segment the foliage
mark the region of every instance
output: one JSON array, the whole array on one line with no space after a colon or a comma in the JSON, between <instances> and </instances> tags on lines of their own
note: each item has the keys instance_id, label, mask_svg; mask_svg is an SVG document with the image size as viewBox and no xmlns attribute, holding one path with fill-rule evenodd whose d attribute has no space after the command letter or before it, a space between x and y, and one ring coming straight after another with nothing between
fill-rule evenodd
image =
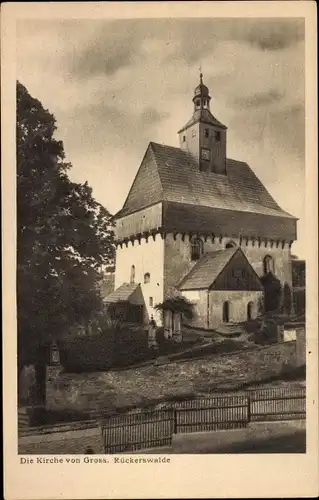
<instances>
[{"instance_id":1,"label":"foliage","mask_svg":"<svg viewBox=\"0 0 319 500\"><path fill-rule=\"evenodd\" d=\"M272 311L279 309L281 300L281 285L279 280L270 272L267 275L260 277L260 282L261 280L264 290L264 308L265 312Z\"/></svg>"},{"instance_id":2,"label":"foliage","mask_svg":"<svg viewBox=\"0 0 319 500\"><path fill-rule=\"evenodd\" d=\"M186 298L182 296L173 296L167 298L161 303L155 305L155 309L162 312L166 310L177 313L180 313L185 320L191 321L195 315L194 304Z\"/></svg>"},{"instance_id":3,"label":"foliage","mask_svg":"<svg viewBox=\"0 0 319 500\"><path fill-rule=\"evenodd\" d=\"M262 322L258 330L256 330L247 338L251 341L257 344L266 345L278 342L278 328L277 323L274 319L265 317Z\"/></svg>"},{"instance_id":4,"label":"foliage","mask_svg":"<svg viewBox=\"0 0 319 500\"><path fill-rule=\"evenodd\" d=\"M303 314L305 313L306 305L306 298L305 289L300 289L298 290L294 290L293 293L293 299L294 309L296 314Z\"/></svg>"},{"instance_id":5,"label":"foliage","mask_svg":"<svg viewBox=\"0 0 319 500\"><path fill-rule=\"evenodd\" d=\"M292 301L292 293L290 287L287 283L285 283L283 288L282 295L282 301L281 308L283 313L289 314L291 313Z\"/></svg>"},{"instance_id":6,"label":"foliage","mask_svg":"<svg viewBox=\"0 0 319 500\"><path fill-rule=\"evenodd\" d=\"M119 326L115 329L105 329L101 332L97 334L83 337L64 338L60 340L59 345L61 363L66 372L85 372L104 371L116 368L127 367L132 364L142 362L153 358L154 354L148 349L147 332L140 328L124 325L126 326Z\"/></svg>"},{"instance_id":7,"label":"foliage","mask_svg":"<svg viewBox=\"0 0 319 500\"><path fill-rule=\"evenodd\" d=\"M25 87L17 82L17 241L18 246L17 259L17 287L19 368L33 362L39 345L45 340L61 336L75 325L88 325L93 312L100 309L102 301L99 293L100 269L103 264L112 263L114 254L113 235L113 227L110 214L92 197L92 190L87 183L81 184L72 182L66 174L72 165L65 162L63 143L55 138L56 120L50 112L44 109L41 103L30 95Z\"/></svg>"}]
</instances>

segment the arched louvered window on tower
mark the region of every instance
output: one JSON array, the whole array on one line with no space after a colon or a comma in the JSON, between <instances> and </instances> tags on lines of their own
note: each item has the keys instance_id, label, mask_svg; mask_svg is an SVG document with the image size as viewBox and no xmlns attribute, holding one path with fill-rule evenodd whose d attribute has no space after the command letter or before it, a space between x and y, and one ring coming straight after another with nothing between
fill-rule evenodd
<instances>
[{"instance_id":1,"label":"arched louvered window on tower","mask_svg":"<svg viewBox=\"0 0 319 500\"><path fill-rule=\"evenodd\" d=\"M263 271L264 275L271 273L269 272L274 273L274 262L273 258L269 255L266 255L263 260Z\"/></svg>"},{"instance_id":2,"label":"arched louvered window on tower","mask_svg":"<svg viewBox=\"0 0 319 500\"><path fill-rule=\"evenodd\" d=\"M191 243L191 260L194 261L199 260L201 256L203 253L203 241L199 238L195 238Z\"/></svg>"},{"instance_id":3,"label":"arched louvered window on tower","mask_svg":"<svg viewBox=\"0 0 319 500\"><path fill-rule=\"evenodd\" d=\"M225 247L226 249L233 248L237 246L235 242L233 241L229 241L226 245Z\"/></svg>"}]
</instances>

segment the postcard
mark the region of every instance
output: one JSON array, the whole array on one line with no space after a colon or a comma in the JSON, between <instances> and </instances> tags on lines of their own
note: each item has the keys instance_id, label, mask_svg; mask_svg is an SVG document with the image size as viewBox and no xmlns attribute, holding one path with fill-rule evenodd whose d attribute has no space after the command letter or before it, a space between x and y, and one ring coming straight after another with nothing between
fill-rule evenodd
<instances>
[{"instance_id":1,"label":"postcard","mask_svg":"<svg viewBox=\"0 0 319 500\"><path fill-rule=\"evenodd\" d=\"M5 3L2 10L2 123L4 427L5 498L9 500L77 499L306 497L318 495L318 465L317 112L316 4L302 1L212 2L75 2Z\"/></svg>"}]
</instances>

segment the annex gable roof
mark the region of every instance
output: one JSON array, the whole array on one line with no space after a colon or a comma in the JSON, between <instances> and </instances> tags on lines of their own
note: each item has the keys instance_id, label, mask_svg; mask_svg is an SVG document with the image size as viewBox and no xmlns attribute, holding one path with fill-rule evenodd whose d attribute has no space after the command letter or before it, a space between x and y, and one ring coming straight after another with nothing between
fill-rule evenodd
<instances>
[{"instance_id":1,"label":"annex gable roof","mask_svg":"<svg viewBox=\"0 0 319 500\"><path fill-rule=\"evenodd\" d=\"M131 297L136 291L139 287L140 289L140 284L132 283L122 283L117 289L112 292L106 297L105 296L104 302L108 303L125 302L129 301Z\"/></svg>"},{"instance_id":2,"label":"annex gable roof","mask_svg":"<svg viewBox=\"0 0 319 500\"><path fill-rule=\"evenodd\" d=\"M201 290L213 289L223 271L230 265L232 260L239 256L240 261L249 271L254 277L254 289L262 291L263 289L258 276L252 267L244 253L240 247L233 247L233 248L206 253L195 265L185 278L184 277L177 288L182 291L203 289Z\"/></svg>"}]
</instances>

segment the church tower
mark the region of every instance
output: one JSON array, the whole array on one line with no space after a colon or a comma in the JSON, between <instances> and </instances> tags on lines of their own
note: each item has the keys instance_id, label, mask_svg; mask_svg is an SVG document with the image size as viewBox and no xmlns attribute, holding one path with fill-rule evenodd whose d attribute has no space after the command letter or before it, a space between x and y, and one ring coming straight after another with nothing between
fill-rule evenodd
<instances>
[{"instance_id":1,"label":"church tower","mask_svg":"<svg viewBox=\"0 0 319 500\"><path fill-rule=\"evenodd\" d=\"M203 76L201 72L199 85L195 88L193 100L194 108L193 116L179 132L180 148L189 152L192 154L199 166L199 170L205 172L212 172L217 174L226 175L226 157L227 127L217 120L210 111L210 104L211 98L209 94L209 89L203 84Z\"/></svg>"},{"instance_id":2,"label":"church tower","mask_svg":"<svg viewBox=\"0 0 319 500\"><path fill-rule=\"evenodd\" d=\"M243 272L253 280L273 275L282 288L291 289L291 246L296 237L296 218L283 210L272 197L247 163L226 157L227 127L217 120L210 110L211 97L200 73L200 81L192 99L194 108L192 117L179 132L180 148L150 142L122 208L115 216L116 226L116 255L115 290L105 301L128 301L137 312L142 311L146 323L153 317L158 325L163 320L155 305L182 291L191 301L198 302L198 326L206 328L219 321L243 321L257 312L257 297L262 291L253 289L240 289ZM225 280L217 294L210 298L211 288L215 274L221 272L238 249L238 266L232 267L237 261L233 260L225 276ZM208 289L203 289L206 278L210 283ZM239 267L244 260L246 268ZM240 281L233 284L233 278Z\"/></svg>"}]
</instances>

